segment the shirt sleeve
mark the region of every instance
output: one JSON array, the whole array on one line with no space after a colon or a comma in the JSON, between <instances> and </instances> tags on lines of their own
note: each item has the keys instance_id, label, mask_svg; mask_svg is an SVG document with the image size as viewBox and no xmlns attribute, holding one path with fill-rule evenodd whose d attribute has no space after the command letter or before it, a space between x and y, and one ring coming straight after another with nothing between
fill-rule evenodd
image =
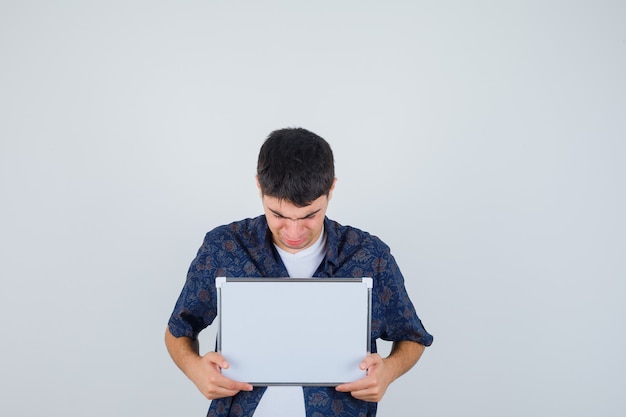
<instances>
[{"instance_id":1,"label":"shirt sleeve","mask_svg":"<svg viewBox=\"0 0 626 417\"><path fill-rule=\"evenodd\" d=\"M377 282L378 288L375 292L373 303L373 330L377 331L382 339L390 341L401 341L405 340L414 341L429 347L433 341L433 336L427 332L418 315L405 287L404 278L394 258L387 247L382 256L375 261L380 263L374 267L379 273Z\"/></svg>"},{"instance_id":2,"label":"shirt sleeve","mask_svg":"<svg viewBox=\"0 0 626 417\"><path fill-rule=\"evenodd\" d=\"M217 292L215 286L215 273L211 265L211 245L208 233L195 258L190 265L185 283L168 322L170 332L176 337L186 336L195 339L202 330L212 323L217 314Z\"/></svg>"}]
</instances>

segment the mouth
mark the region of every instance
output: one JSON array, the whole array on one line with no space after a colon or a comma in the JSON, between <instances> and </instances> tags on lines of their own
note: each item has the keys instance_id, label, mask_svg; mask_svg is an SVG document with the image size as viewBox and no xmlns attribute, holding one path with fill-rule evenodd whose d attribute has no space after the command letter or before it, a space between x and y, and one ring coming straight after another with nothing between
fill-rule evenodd
<instances>
[{"instance_id":1,"label":"mouth","mask_svg":"<svg viewBox=\"0 0 626 417\"><path fill-rule=\"evenodd\" d=\"M301 246L304 242L304 239L295 240L285 239L285 243L290 247L297 247Z\"/></svg>"}]
</instances>

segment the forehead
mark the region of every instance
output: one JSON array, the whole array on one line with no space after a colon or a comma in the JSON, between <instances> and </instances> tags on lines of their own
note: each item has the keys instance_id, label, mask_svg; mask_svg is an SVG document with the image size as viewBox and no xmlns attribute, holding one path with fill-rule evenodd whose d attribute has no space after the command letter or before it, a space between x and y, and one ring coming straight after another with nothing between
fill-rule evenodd
<instances>
[{"instance_id":1,"label":"forehead","mask_svg":"<svg viewBox=\"0 0 626 417\"><path fill-rule=\"evenodd\" d=\"M283 199L279 199L275 197L265 195L263 198L263 203L266 208L274 212L290 218L300 218L325 208L328 200L326 196L322 196L315 200L309 205L302 207L297 206L288 200Z\"/></svg>"}]
</instances>

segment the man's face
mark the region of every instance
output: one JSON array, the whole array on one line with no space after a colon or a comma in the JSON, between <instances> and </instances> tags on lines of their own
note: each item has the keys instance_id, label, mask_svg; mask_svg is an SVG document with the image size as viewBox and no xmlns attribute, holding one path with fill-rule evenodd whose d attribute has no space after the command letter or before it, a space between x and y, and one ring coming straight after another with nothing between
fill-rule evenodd
<instances>
[{"instance_id":1,"label":"man's face","mask_svg":"<svg viewBox=\"0 0 626 417\"><path fill-rule=\"evenodd\" d=\"M320 197L307 206L303 207L299 207L286 200L280 200L274 197L264 195L262 198L263 205L269 228L272 234L273 242L280 248L291 253L295 253L309 247L315 243L320 236L323 228L323 224L330 197L324 195Z\"/></svg>"}]
</instances>

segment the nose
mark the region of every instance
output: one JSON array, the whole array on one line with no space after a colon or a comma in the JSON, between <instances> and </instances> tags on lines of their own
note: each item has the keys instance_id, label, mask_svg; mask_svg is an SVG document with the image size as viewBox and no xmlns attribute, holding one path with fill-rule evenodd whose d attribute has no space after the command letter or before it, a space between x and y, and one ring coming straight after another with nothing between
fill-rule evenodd
<instances>
[{"instance_id":1,"label":"nose","mask_svg":"<svg viewBox=\"0 0 626 417\"><path fill-rule=\"evenodd\" d=\"M300 220L298 219L287 219L287 223L286 228L289 236L293 237L295 238L299 236L302 229L302 224Z\"/></svg>"}]
</instances>

